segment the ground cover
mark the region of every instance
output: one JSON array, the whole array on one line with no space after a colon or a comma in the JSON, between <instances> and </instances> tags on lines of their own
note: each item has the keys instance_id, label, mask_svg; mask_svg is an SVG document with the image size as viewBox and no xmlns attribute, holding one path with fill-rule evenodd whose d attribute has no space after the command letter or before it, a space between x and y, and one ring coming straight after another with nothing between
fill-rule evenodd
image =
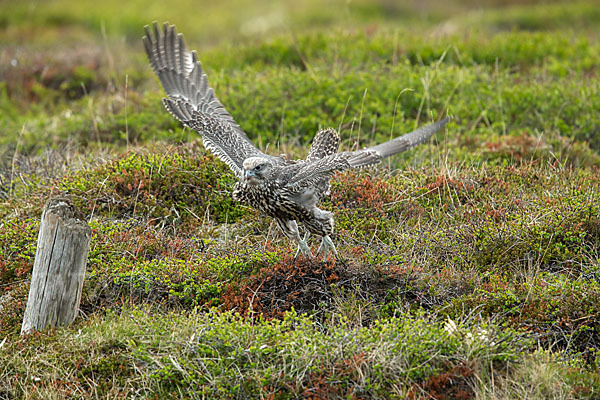
<instances>
[{"instance_id":1,"label":"ground cover","mask_svg":"<svg viewBox=\"0 0 600 400\"><path fill-rule=\"evenodd\" d=\"M4 2L0 31L0 398L220 397L225 398L596 398L599 392L600 308L599 258L600 238L600 151L599 8L595 2L504 2L432 1L422 5L381 1L279 3L229 1L189 13L190 8L105 2L84 6L65 0L42 3ZM226 166L204 151L198 135L180 127L161 107L162 94L141 50L142 27L156 18L176 23L192 48L197 48L217 95L252 139L265 150L302 158L316 130L330 125L340 130L343 149L357 148L393 137L449 113L454 119L429 143L370 170L336 175L330 197L322 206L336 214L336 241L341 258L324 263L292 258L294 250L269 219L230 199L235 179ZM85 214L93 231L80 317L73 326L19 337L43 204L52 194L67 194Z\"/></svg>"}]
</instances>

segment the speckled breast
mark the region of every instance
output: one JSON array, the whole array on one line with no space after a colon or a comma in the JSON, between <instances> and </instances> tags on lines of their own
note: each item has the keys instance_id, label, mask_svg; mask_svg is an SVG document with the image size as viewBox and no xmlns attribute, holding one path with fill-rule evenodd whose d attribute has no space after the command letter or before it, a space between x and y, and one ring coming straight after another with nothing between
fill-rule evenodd
<instances>
[{"instance_id":1,"label":"speckled breast","mask_svg":"<svg viewBox=\"0 0 600 400\"><path fill-rule=\"evenodd\" d=\"M282 190L277 184L255 185L249 185L244 182L238 182L234 187L232 195L233 199L244 203L264 213L269 216L286 220L304 220L310 218L310 213L306 210L290 200L285 190Z\"/></svg>"}]
</instances>

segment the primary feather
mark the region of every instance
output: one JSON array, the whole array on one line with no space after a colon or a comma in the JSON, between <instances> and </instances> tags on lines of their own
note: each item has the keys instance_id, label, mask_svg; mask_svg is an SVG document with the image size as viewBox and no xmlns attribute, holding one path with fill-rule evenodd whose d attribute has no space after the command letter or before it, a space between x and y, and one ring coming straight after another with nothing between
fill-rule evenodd
<instances>
[{"instance_id":1,"label":"primary feather","mask_svg":"<svg viewBox=\"0 0 600 400\"><path fill-rule=\"evenodd\" d=\"M146 34L143 38L144 46L151 65L155 73L158 77L168 97L163 100L165 106L170 113L185 125L201 133L205 147L228 165L240 177L243 171L242 165L245 159L252 156L259 156L276 159L261 152L250 142L247 136L220 102L209 85L205 74L195 52L188 52L182 34L177 34L175 26L164 23L162 31L155 21L152 32L148 26L145 27Z\"/></svg>"}]
</instances>

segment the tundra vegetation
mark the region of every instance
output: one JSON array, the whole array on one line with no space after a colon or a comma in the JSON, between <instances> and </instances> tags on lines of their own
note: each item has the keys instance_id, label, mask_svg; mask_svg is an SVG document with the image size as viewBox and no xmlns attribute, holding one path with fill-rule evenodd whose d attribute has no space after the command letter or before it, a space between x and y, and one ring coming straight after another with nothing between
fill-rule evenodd
<instances>
[{"instance_id":1,"label":"tundra vegetation","mask_svg":"<svg viewBox=\"0 0 600 400\"><path fill-rule=\"evenodd\" d=\"M421 2L376 0L278 2L230 0L211 2L97 1L52 0L44 2L7 0L0 6L0 398L206 398L591 399L600 397L600 5L595 1L430 0ZM354 149L383 141L450 114L454 119L428 144L391 159L375 169L335 175L330 198L322 205L336 214L335 240L341 257L325 263L291 258L295 250L272 222L229 197L235 179L226 166L204 151L198 134L181 127L161 106L162 91L142 51L143 26L155 20L174 22L198 54L218 97L256 144L274 154L303 157L316 130L331 126L341 131L343 149ZM74 325L20 336L42 208L49 196L67 194L86 216L93 231L80 314Z\"/></svg>"}]
</instances>

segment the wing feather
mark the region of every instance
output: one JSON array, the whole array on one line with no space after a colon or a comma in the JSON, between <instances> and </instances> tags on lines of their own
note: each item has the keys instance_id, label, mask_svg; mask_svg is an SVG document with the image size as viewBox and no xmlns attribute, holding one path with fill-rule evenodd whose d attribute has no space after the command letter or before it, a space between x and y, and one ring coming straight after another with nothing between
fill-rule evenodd
<instances>
[{"instance_id":1,"label":"wing feather","mask_svg":"<svg viewBox=\"0 0 600 400\"><path fill-rule=\"evenodd\" d=\"M168 97L163 100L165 106L172 115L187 126L201 133L205 147L228 165L240 177L243 171L242 164L247 157L258 156L278 160L276 157L268 156L256 148L218 99L211 87L195 52L188 51L181 34L177 34L175 26L164 23L162 31L159 27L158 23L154 22L152 30L146 25L143 40L145 50L152 68L159 79Z\"/></svg>"},{"instance_id":2,"label":"wing feather","mask_svg":"<svg viewBox=\"0 0 600 400\"><path fill-rule=\"evenodd\" d=\"M331 154L311 162L301 163L291 176L285 176L284 186L291 192L299 192L313 185L320 185L323 181L327 181L332 177L335 172L353 168L360 168L372 166L380 162L385 158L407 150L424 142L430 138L433 134L446 125L450 118L445 118L435 123L429 125L379 145L356 151Z\"/></svg>"}]
</instances>

